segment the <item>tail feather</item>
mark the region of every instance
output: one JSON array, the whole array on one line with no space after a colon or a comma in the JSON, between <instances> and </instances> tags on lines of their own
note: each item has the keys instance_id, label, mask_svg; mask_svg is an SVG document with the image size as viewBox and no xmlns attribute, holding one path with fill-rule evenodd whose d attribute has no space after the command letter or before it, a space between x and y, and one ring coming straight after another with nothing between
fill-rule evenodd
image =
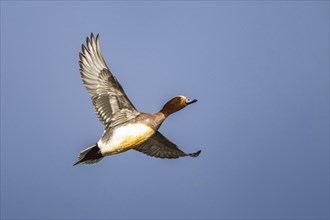
<instances>
[{"instance_id":1,"label":"tail feather","mask_svg":"<svg viewBox=\"0 0 330 220\"><path fill-rule=\"evenodd\" d=\"M84 164L91 164L96 163L103 159L103 157L104 157L100 151L100 149L97 144L96 144L82 151L78 157L78 161L72 166L74 166L81 163Z\"/></svg>"}]
</instances>

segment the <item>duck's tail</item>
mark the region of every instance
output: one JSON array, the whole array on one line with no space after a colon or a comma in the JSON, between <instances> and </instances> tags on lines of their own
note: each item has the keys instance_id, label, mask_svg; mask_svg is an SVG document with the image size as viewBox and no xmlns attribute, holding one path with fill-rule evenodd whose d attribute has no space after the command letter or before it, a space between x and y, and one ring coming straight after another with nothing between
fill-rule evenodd
<instances>
[{"instance_id":1,"label":"duck's tail","mask_svg":"<svg viewBox=\"0 0 330 220\"><path fill-rule=\"evenodd\" d=\"M100 149L96 143L95 145L93 145L81 152L78 158L78 161L72 166L74 166L81 163L84 164L91 164L96 163L103 159L103 157L104 157L100 151Z\"/></svg>"}]
</instances>

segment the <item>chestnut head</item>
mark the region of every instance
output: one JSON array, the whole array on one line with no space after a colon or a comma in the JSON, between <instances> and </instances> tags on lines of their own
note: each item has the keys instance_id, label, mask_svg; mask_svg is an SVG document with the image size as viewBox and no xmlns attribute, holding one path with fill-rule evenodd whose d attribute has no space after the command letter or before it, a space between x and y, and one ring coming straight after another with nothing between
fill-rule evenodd
<instances>
[{"instance_id":1,"label":"chestnut head","mask_svg":"<svg viewBox=\"0 0 330 220\"><path fill-rule=\"evenodd\" d=\"M162 112L166 117L173 113L178 111L190 104L197 102L197 99L189 99L184 96L177 96L168 101L164 106L160 112Z\"/></svg>"}]
</instances>

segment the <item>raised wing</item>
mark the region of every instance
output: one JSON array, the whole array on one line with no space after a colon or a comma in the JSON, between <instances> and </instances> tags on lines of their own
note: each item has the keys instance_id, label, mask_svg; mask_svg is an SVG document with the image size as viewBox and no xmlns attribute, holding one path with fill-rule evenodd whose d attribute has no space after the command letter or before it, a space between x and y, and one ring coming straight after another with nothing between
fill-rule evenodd
<instances>
[{"instance_id":1,"label":"raised wing","mask_svg":"<svg viewBox=\"0 0 330 220\"><path fill-rule=\"evenodd\" d=\"M115 126L136 117L139 113L128 98L119 82L117 80L112 74L104 60L100 49L99 38L98 34L95 39L92 33L91 37L86 39L86 46L82 44L82 53L79 54L80 60L79 59L81 77L84 85L89 93L92 97L92 100L96 114L99 119L106 128Z\"/></svg>"},{"instance_id":2,"label":"raised wing","mask_svg":"<svg viewBox=\"0 0 330 220\"><path fill-rule=\"evenodd\" d=\"M198 157L201 152L201 150L198 151L194 153L188 153L188 154L179 149L175 144L170 141L164 136L161 133L157 131L153 136L143 143L134 148L134 149L143 153L149 156L160 158L164 158L173 159L181 157L189 156L192 157Z\"/></svg>"}]
</instances>

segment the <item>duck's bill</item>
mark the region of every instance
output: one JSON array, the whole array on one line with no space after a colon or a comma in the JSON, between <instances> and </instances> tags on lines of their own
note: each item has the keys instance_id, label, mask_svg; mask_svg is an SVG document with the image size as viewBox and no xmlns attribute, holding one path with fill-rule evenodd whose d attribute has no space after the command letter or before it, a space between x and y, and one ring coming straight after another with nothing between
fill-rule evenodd
<instances>
[{"instance_id":1,"label":"duck's bill","mask_svg":"<svg viewBox=\"0 0 330 220\"><path fill-rule=\"evenodd\" d=\"M192 99L187 99L186 102L187 105L197 102L197 99L194 99L190 100Z\"/></svg>"}]
</instances>

